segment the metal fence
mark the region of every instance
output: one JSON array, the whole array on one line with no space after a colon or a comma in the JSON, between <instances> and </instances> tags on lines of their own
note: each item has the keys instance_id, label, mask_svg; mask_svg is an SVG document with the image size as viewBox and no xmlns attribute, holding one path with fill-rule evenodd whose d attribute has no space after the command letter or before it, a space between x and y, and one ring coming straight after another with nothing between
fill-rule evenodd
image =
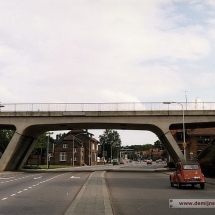
<instances>
[{"instance_id":1,"label":"metal fence","mask_svg":"<svg viewBox=\"0 0 215 215\"><path fill-rule=\"evenodd\" d=\"M125 103L0 103L0 112L28 112L43 111L47 112L56 111L66 111L64 112L71 111L152 111L175 110L211 110L215 110L215 103L211 102L154 102L140 102L136 103L130 102Z\"/></svg>"}]
</instances>

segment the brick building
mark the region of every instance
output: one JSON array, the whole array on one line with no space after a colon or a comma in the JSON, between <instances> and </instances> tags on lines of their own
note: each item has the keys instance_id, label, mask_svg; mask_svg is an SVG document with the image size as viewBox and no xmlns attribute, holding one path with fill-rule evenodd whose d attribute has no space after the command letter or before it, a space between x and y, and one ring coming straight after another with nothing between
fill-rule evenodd
<instances>
[{"instance_id":1,"label":"brick building","mask_svg":"<svg viewBox=\"0 0 215 215\"><path fill-rule=\"evenodd\" d=\"M154 149L150 149L146 151L142 151L142 155L143 159L151 158L153 160L161 159L163 155L163 151L165 150L161 150L157 148L152 148Z\"/></svg>"},{"instance_id":2,"label":"brick building","mask_svg":"<svg viewBox=\"0 0 215 215\"><path fill-rule=\"evenodd\" d=\"M199 128L197 129L186 129L185 132L185 140L186 144L185 151L187 160L188 159L192 159L196 158L199 153L206 148L206 147L215 137L215 128ZM183 141L183 130L170 130L171 133L178 144L183 154L184 154Z\"/></svg>"},{"instance_id":3,"label":"brick building","mask_svg":"<svg viewBox=\"0 0 215 215\"><path fill-rule=\"evenodd\" d=\"M64 136L58 140L57 140L55 145L54 150L50 159L50 164L55 165L68 165L81 166L85 164L88 165L96 165L97 163L98 146L98 142L94 137L93 139L93 134L83 130L73 130L69 132ZM73 146L74 148L74 162L73 159Z\"/></svg>"}]
</instances>

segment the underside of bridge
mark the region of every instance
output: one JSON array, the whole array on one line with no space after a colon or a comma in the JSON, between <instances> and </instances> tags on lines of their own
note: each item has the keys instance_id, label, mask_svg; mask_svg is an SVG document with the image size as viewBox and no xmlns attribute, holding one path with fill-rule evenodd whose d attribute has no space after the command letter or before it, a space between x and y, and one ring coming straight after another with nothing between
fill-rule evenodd
<instances>
[{"instance_id":1,"label":"underside of bridge","mask_svg":"<svg viewBox=\"0 0 215 215\"><path fill-rule=\"evenodd\" d=\"M79 129L93 129L136 130L145 130L153 132L164 145L174 162L185 159L178 145L169 130L182 129L182 120L181 111L147 111L138 112L136 111L121 112L117 111L109 111L103 112L99 111L77 112L67 112L57 111L55 112L16 112L0 113L0 129L9 129L16 130L0 161L0 171L21 169L31 152L40 135L48 131L68 130ZM185 128L215 127L215 112L201 112L193 112L186 113Z\"/></svg>"},{"instance_id":2,"label":"underside of bridge","mask_svg":"<svg viewBox=\"0 0 215 215\"><path fill-rule=\"evenodd\" d=\"M33 125L23 129L17 127L13 136L0 161L0 171L8 171L21 170L35 145L39 136L48 131L61 130L86 129L114 129L119 130L117 129L130 130L146 130L155 133L164 145L174 161L182 160L183 156L180 150L174 140L169 130L166 130L165 133L158 127L154 125L146 124L133 124L125 123L127 124L117 123L73 123L67 123L63 124L53 124ZM1 125L1 128L14 130L15 126L5 126Z\"/></svg>"}]
</instances>

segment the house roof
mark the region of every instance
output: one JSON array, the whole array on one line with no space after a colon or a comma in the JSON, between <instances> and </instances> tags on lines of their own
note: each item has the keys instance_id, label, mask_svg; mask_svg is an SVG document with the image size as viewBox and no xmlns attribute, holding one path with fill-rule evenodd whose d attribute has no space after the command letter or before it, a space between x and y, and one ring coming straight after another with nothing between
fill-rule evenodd
<instances>
[{"instance_id":1,"label":"house roof","mask_svg":"<svg viewBox=\"0 0 215 215\"><path fill-rule=\"evenodd\" d=\"M81 130L72 130L70 131L65 135L63 136L58 140L57 139L56 145L58 145L63 142L66 141L73 141L73 137L74 139L74 141L80 145L83 145L84 142L78 137L83 136L86 138L90 140L93 140L95 142L100 142L94 138L90 137L91 136L94 134L87 132L89 131Z\"/></svg>"}]
</instances>

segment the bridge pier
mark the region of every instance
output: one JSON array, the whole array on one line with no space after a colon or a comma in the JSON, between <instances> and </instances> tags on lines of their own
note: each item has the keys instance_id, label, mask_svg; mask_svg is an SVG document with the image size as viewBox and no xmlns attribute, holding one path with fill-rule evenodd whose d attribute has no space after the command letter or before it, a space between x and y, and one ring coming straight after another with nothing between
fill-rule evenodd
<instances>
[{"instance_id":1,"label":"bridge pier","mask_svg":"<svg viewBox=\"0 0 215 215\"><path fill-rule=\"evenodd\" d=\"M178 162L180 160L184 160L184 158L183 154L180 149L177 143L173 137L170 131L169 130L169 125L168 123L158 122L154 122L153 125L147 125L148 130L156 134L161 142L163 143L169 154L174 162Z\"/></svg>"},{"instance_id":2,"label":"bridge pier","mask_svg":"<svg viewBox=\"0 0 215 215\"><path fill-rule=\"evenodd\" d=\"M31 152L33 148L37 141L37 137L42 133L36 133L38 132L34 131L34 135L32 135L32 130L26 129L17 129L7 147L0 160L0 171L10 171L19 170L22 168Z\"/></svg>"},{"instance_id":3,"label":"bridge pier","mask_svg":"<svg viewBox=\"0 0 215 215\"><path fill-rule=\"evenodd\" d=\"M181 151L177 143L170 132L169 132L165 134L160 137L159 136L160 141L164 144L167 150L174 162L176 162L180 160L181 161L185 160L184 159L183 153Z\"/></svg>"}]
</instances>

